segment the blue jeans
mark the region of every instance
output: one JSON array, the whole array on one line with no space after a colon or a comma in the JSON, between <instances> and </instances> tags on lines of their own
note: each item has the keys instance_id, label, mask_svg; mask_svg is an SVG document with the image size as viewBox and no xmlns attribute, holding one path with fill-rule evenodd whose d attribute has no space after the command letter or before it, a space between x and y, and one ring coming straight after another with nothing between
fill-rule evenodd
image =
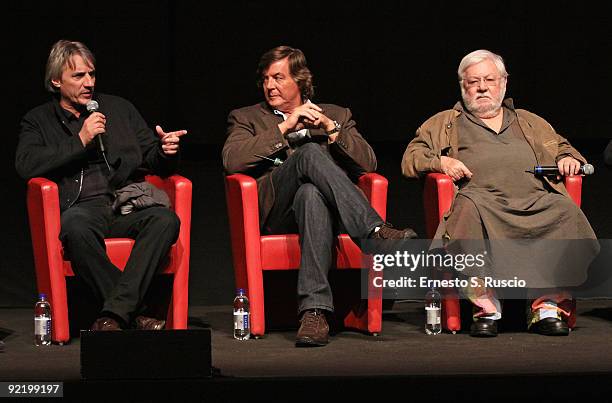
<instances>
[{"instance_id":1,"label":"blue jeans","mask_svg":"<svg viewBox=\"0 0 612 403\"><path fill-rule=\"evenodd\" d=\"M332 265L334 241L336 235L344 231L355 240L367 238L375 227L382 225L383 221L360 191L333 159L318 143L308 143L301 146L281 165L272 172L272 181L275 194L275 202L263 227L267 234L298 233L300 237L301 258L297 289L298 303L298 312L316 308L333 312L333 299L331 289L327 278L329 269Z\"/></svg>"}]
</instances>

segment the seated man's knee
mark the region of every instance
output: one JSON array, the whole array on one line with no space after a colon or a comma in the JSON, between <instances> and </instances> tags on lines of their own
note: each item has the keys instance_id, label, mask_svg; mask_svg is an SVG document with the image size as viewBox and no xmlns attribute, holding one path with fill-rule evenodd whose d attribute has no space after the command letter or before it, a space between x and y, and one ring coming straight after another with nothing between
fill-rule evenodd
<instances>
[{"instance_id":1,"label":"seated man's knee","mask_svg":"<svg viewBox=\"0 0 612 403\"><path fill-rule=\"evenodd\" d=\"M69 209L62 214L60 219L61 231L61 238L63 242L65 239L76 238L81 238L87 234L91 233L93 226L91 216L86 212L77 208Z\"/></svg>"},{"instance_id":2,"label":"seated man's knee","mask_svg":"<svg viewBox=\"0 0 612 403\"><path fill-rule=\"evenodd\" d=\"M306 143L297 148L298 149L294 152L294 156L298 158L320 158L324 153L320 145L316 143Z\"/></svg>"},{"instance_id":3,"label":"seated man's knee","mask_svg":"<svg viewBox=\"0 0 612 403\"><path fill-rule=\"evenodd\" d=\"M294 200L294 204L303 204L314 201L323 201L323 195L317 187L311 183L303 183L298 189L295 195Z\"/></svg>"},{"instance_id":4,"label":"seated man's knee","mask_svg":"<svg viewBox=\"0 0 612 403\"><path fill-rule=\"evenodd\" d=\"M164 207L154 207L147 209L151 212L149 219L150 223L154 226L156 230L165 233L172 234L174 238L177 236L180 228L180 220L174 211Z\"/></svg>"}]
</instances>

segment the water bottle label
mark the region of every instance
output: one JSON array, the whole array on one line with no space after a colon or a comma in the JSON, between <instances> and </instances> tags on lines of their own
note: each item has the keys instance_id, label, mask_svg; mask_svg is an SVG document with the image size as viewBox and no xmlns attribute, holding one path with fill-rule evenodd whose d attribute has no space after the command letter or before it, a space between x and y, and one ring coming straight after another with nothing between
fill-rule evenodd
<instances>
[{"instance_id":1,"label":"water bottle label","mask_svg":"<svg viewBox=\"0 0 612 403\"><path fill-rule=\"evenodd\" d=\"M35 320L35 335L40 336L44 336L49 335L51 330L50 328L51 322L50 318L46 317L36 317Z\"/></svg>"},{"instance_id":2,"label":"water bottle label","mask_svg":"<svg viewBox=\"0 0 612 403\"><path fill-rule=\"evenodd\" d=\"M234 329L237 330L248 330L249 328L249 313L239 312L234 312Z\"/></svg>"},{"instance_id":3,"label":"water bottle label","mask_svg":"<svg viewBox=\"0 0 612 403\"><path fill-rule=\"evenodd\" d=\"M433 325L437 325L441 323L440 310L440 308L436 307L425 307L427 316L427 324Z\"/></svg>"}]
</instances>

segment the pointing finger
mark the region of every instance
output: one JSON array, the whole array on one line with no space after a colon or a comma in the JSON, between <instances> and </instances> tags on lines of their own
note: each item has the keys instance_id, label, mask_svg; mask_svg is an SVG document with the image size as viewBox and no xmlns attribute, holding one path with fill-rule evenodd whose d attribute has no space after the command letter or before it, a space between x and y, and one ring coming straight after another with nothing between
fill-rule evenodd
<instances>
[{"instance_id":1,"label":"pointing finger","mask_svg":"<svg viewBox=\"0 0 612 403\"><path fill-rule=\"evenodd\" d=\"M167 133L167 135L171 135L173 136L180 137L188 133L188 131L186 130L177 130L179 131L175 131Z\"/></svg>"},{"instance_id":2,"label":"pointing finger","mask_svg":"<svg viewBox=\"0 0 612 403\"><path fill-rule=\"evenodd\" d=\"M187 130L180 130L166 133L163 130L160 125L156 125L155 129L159 137L163 138L167 136L171 136L171 135L179 137L183 135L187 134Z\"/></svg>"}]
</instances>

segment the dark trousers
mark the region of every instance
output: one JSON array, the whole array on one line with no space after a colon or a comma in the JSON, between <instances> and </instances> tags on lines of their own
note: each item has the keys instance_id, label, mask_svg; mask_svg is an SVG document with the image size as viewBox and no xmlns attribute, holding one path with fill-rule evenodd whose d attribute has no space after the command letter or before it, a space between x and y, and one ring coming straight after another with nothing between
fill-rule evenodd
<instances>
[{"instance_id":1,"label":"dark trousers","mask_svg":"<svg viewBox=\"0 0 612 403\"><path fill-rule=\"evenodd\" d=\"M271 173L275 196L275 201L264 226L264 231L270 234L278 233L297 232L300 236L301 258L297 289L298 301L298 311L317 308L333 312L333 298L327 276L332 263L332 251L335 236L341 232L346 232L355 240L367 238L374 228L381 225L383 221L348 176L317 143L307 143L298 148L284 163Z\"/></svg>"},{"instance_id":2,"label":"dark trousers","mask_svg":"<svg viewBox=\"0 0 612 403\"><path fill-rule=\"evenodd\" d=\"M170 248L177 240L180 225L180 221L174 212L164 207L153 207L123 215L114 214L108 201L94 201L73 206L62 213L60 238L67 256L76 275L88 285L103 303L102 314L111 313L128 323L140 312L142 301L154 274L158 271ZM104 239L123 237L135 239L135 243L123 273L111 263L106 253Z\"/></svg>"}]
</instances>

